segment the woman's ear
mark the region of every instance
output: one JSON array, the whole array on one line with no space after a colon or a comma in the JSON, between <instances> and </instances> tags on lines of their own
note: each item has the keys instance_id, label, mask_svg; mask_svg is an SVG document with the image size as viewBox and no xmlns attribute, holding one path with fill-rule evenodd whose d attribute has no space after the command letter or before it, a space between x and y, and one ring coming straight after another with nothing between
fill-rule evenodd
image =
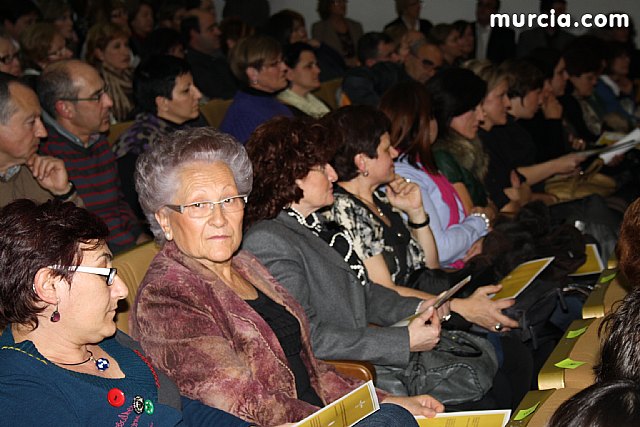
<instances>
[{"instance_id":1,"label":"woman's ear","mask_svg":"<svg viewBox=\"0 0 640 427\"><path fill-rule=\"evenodd\" d=\"M254 67L249 66L251 67L247 67L246 73L250 84L253 85L257 84L258 80L259 70Z\"/></svg>"},{"instance_id":2,"label":"woman's ear","mask_svg":"<svg viewBox=\"0 0 640 427\"><path fill-rule=\"evenodd\" d=\"M367 170L366 165L366 157L363 153L359 153L354 156L354 163L359 172L363 173Z\"/></svg>"},{"instance_id":3,"label":"woman's ear","mask_svg":"<svg viewBox=\"0 0 640 427\"><path fill-rule=\"evenodd\" d=\"M43 302L51 304L56 304L59 299L57 293L59 289L58 284L65 280L58 276L54 276L50 268L40 268L37 272L34 278L33 285L33 290Z\"/></svg>"},{"instance_id":4,"label":"woman's ear","mask_svg":"<svg viewBox=\"0 0 640 427\"><path fill-rule=\"evenodd\" d=\"M166 210L168 208L161 208L161 209L154 214L154 215L160 226L167 240L172 240L173 236L169 217Z\"/></svg>"},{"instance_id":5,"label":"woman's ear","mask_svg":"<svg viewBox=\"0 0 640 427\"><path fill-rule=\"evenodd\" d=\"M94 50L94 56L101 62L105 61L104 60L104 52L102 49L96 48Z\"/></svg>"},{"instance_id":6,"label":"woman's ear","mask_svg":"<svg viewBox=\"0 0 640 427\"><path fill-rule=\"evenodd\" d=\"M158 112L163 111L167 111L168 109L168 99L165 97L161 96L157 96L155 97L155 101L156 107Z\"/></svg>"}]
</instances>

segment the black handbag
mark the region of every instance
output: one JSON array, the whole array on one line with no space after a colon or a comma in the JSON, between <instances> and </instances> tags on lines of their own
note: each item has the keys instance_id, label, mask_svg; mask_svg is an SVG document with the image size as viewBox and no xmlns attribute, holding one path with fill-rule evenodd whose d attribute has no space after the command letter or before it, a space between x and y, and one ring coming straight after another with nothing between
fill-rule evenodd
<instances>
[{"instance_id":1,"label":"black handbag","mask_svg":"<svg viewBox=\"0 0 640 427\"><path fill-rule=\"evenodd\" d=\"M439 343L433 350L411 354L409 365L398 376L407 389L409 395L427 394L431 395L446 405L455 405L468 402L478 401L491 389L495 375L498 369L498 361L493 346L486 338L467 332L442 330Z\"/></svg>"}]
</instances>

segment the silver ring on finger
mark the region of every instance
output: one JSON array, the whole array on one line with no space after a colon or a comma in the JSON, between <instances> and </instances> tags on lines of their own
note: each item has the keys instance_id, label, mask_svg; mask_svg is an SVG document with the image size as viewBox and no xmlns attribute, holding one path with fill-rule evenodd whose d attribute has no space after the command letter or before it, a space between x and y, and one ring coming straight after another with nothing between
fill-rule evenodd
<instances>
[{"instance_id":1,"label":"silver ring on finger","mask_svg":"<svg viewBox=\"0 0 640 427\"><path fill-rule=\"evenodd\" d=\"M494 328L497 332L499 332L503 329L503 325L500 323L499 323L495 325Z\"/></svg>"}]
</instances>

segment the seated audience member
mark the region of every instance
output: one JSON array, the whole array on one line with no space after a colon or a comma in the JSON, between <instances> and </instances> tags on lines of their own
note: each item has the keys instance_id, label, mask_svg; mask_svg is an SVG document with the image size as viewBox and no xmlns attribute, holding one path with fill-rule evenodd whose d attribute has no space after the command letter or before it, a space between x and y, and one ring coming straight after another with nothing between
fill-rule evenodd
<instances>
[{"instance_id":1,"label":"seated audience member","mask_svg":"<svg viewBox=\"0 0 640 427\"><path fill-rule=\"evenodd\" d=\"M242 224L245 204L252 187L252 167L244 148L229 135L207 128L175 132L171 137L157 142L140 157L137 165L136 182L141 202L161 249L153 261L139 289L131 319L131 331L158 367L175 381L183 394L232 413L254 424L267 425L298 421L353 389L359 381L343 377L315 357L311 347L309 324L302 308L253 256L239 248L242 238ZM380 399L400 404L415 413L430 416L443 410L442 405L430 396L407 398L392 397L380 392ZM407 418L401 414L393 425L403 425Z\"/></svg>"},{"instance_id":2,"label":"seated audience member","mask_svg":"<svg viewBox=\"0 0 640 427\"><path fill-rule=\"evenodd\" d=\"M82 204L75 187L70 181L63 161L54 157L37 155L40 138L46 137L47 133L40 117L41 109L35 92L22 81L11 75L0 73L0 206L4 206L16 199L27 198L41 203L52 198Z\"/></svg>"},{"instance_id":3,"label":"seated audience member","mask_svg":"<svg viewBox=\"0 0 640 427\"><path fill-rule=\"evenodd\" d=\"M640 283L640 242L639 238L640 234L640 201L637 200L630 204L625 213L620 229L619 239L616 248L616 253L618 260L619 269L623 272L626 278L634 285Z\"/></svg>"},{"instance_id":4,"label":"seated audience member","mask_svg":"<svg viewBox=\"0 0 640 427\"><path fill-rule=\"evenodd\" d=\"M515 32L512 28L492 27L490 24L491 15L499 12L501 3L500 0L477 0L476 4L475 13L476 20L473 24L475 39L474 51L472 57L478 59L487 59L497 64L502 62L515 56L516 48L516 37Z\"/></svg>"},{"instance_id":5,"label":"seated audience member","mask_svg":"<svg viewBox=\"0 0 640 427\"><path fill-rule=\"evenodd\" d=\"M127 17L127 4L125 0L92 0L87 6L85 15L86 29L90 28L97 24L101 24L109 22L118 26L128 33L130 33L130 30Z\"/></svg>"},{"instance_id":6,"label":"seated audience member","mask_svg":"<svg viewBox=\"0 0 640 427\"><path fill-rule=\"evenodd\" d=\"M273 276L295 296L310 317L312 328L311 338L315 350L322 358L369 360L385 373L390 367L405 368L410 352L431 350L434 346L426 342L421 346L414 345L414 333L427 338L439 329L437 317L447 313L431 315L429 307L421 316L422 332L414 331L415 323L409 324L408 329L388 327L403 317L402 311L411 309L420 299L405 297L369 279L366 266L358 255L357 240L350 232L317 212L333 203L332 183L337 180L336 172L327 161L331 156L333 141L339 139L331 133L325 125L318 126L309 121L282 119L271 121L258 128L247 145L254 167L255 190L248 207L247 232L243 246L265 264ZM480 394L477 401L460 401L459 408L511 407L512 389L500 369L494 379L494 390ZM447 384L433 389L434 395L445 392ZM526 358L522 359L518 368L526 367ZM521 379L530 377L530 373L522 372ZM430 303L431 299L422 304L420 310ZM370 327L371 322L381 327Z\"/></svg>"},{"instance_id":7,"label":"seated audience member","mask_svg":"<svg viewBox=\"0 0 640 427\"><path fill-rule=\"evenodd\" d=\"M166 426L189 425L241 427L249 424L229 414L180 395L175 385L162 373L153 368L137 343L116 328L114 318L118 301L126 298L129 290L112 266L112 255L105 242L110 230L99 217L70 203L48 202L39 205L32 201L21 199L0 209L0 301L3 308L0 318L0 396L4 418L19 421L19 425ZM47 405L38 405L25 412L23 403L40 398Z\"/></svg>"},{"instance_id":8,"label":"seated audience member","mask_svg":"<svg viewBox=\"0 0 640 427\"><path fill-rule=\"evenodd\" d=\"M544 27L538 27L526 30L519 35L517 47L517 57L523 57L536 48L542 47L553 48L562 51L574 38L574 36L562 28L550 24ZM553 9L557 16L566 12L567 4L567 0L540 0L540 4L539 9L541 14L549 15Z\"/></svg>"},{"instance_id":9,"label":"seated audience member","mask_svg":"<svg viewBox=\"0 0 640 427\"><path fill-rule=\"evenodd\" d=\"M448 66L457 66L462 53L459 41L460 34L456 28L451 24L438 24L432 28L429 34L439 46L443 54L444 63Z\"/></svg>"},{"instance_id":10,"label":"seated audience member","mask_svg":"<svg viewBox=\"0 0 640 427\"><path fill-rule=\"evenodd\" d=\"M82 61L75 60L59 61L48 67L38 81L38 93L42 107L48 135L39 148L41 153L54 156L64 161L70 178L74 183L87 208L102 218L108 225L110 232L107 242L114 253L130 247L148 238L142 231L134 213L122 197L117 172L116 159L104 134L109 129L109 115L112 102L106 91L105 83L95 69Z\"/></svg>"},{"instance_id":11,"label":"seated audience member","mask_svg":"<svg viewBox=\"0 0 640 427\"><path fill-rule=\"evenodd\" d=\"M320 87L320 82L319 77L320 71L313 48L309 45L301 42L297 42L285 47L283 55L285 65L287 66L286 77L289 82L289 87L277 95L278 99L290 108L294 115L304 115L319 118L331 110L326 104L310 92Z\"/></svg>"},{"instance_id":12,"label":"seated audience member","mask_svg":"<svg viewBox=\"0 0 640 427\"><path fill-rule=\"evenodd\" d=\"M604 115L604 120L611 129L615 131L627 133L638 125L638 119L635 115L636 106L635 97L635 88L633 83L629 78L630 57L623 43L609 42L605 51L605 64L603 72L599 77L595 87L595 95Z\"/></svg>"},{"instance_id":13,"label":"seated audience member","mask_svg":"<svg viewBox=\"0 0 640 427\"><path fill-rule=\"evenodd\" d=\"M145 42L145 46L143 50L140 54L141 62L150 56L159 55L170 55L178 58L185 59L186 55L186 48L179 32L171 28L157 28L149 34Z\"/></svg>"},{"instance_id":14,"label":"seated audience member","mask_svg":"<svg viewBox=\"0 0 640 427\"><path fill-rule=\"evenodd\" d=\"M393 145L400 153L395 162L395 169L398 174L416 183L421 188L423 205L430 219L429 225L436 241L440 265L449 268L461 268L465 261L481 251L482 237L488 233L489 229L487 222L479 215L484 212L489 220L493 219L491 210L475 207L472 212L466 212L458 193L444 175L440 173L434 161L431 145L437 138L437 125L433 115L431 99L425 87L417 82L406 82L394 86L382 98L380 108L390 120L390 138Z\"/></svg>"},{"instance_id":15,"label":"seated audience member","mask_svg":"<svg viewBox=\"0 0 640 427\"><path fill-rule=\"evenodd\" d=\"M362 24L346 17L347 9L347 0L318 0L317 7L318 14L320 15L321 21L315 22L312 26L312 38L326 44L339 53L343 58L348 67L354 67L358 65L357 48L359 41L363 34Z\"/></svg>"},{"instance_id":16,"label":"seated audience member","mask_svg":"<svg viewBox=\"0 0 640 427\"><path fill-rule=\"evenodd\" d=\"M416 40L409 45L409 52L403 63L405 71L410 78L422 84L424 84L437 73L444 64L444 60L442 52L435 41L430 38Z\"/></svg>"},{"instance_id":17,"label":"seated audience member","mask_svg":"<svg viewBox=\"0 0 640 427\"><path fill-rule=\"evenodd\" d=\"M544 74L544 83L541 95L541 102L540 107L532 119L523 118L518 120L521 126L529 132L536 146L536 163L544 162L576 150L585 149L585 144L583 140L565 132L563 124L563 107L558 98L564 95L569 77L566 71L566 63L560 52L551 48L537 48L532 51L525 58L538 68Z\"/></svg>"},{"instance_id":18,"label":"seated audience member","mask_svg":"<svg viewBox=\"0 0 640 427\"><path fill-rule=\"evenodd\" d=\"M230 134L242 143L246 142L255 128L264 122L276 116L292 116L291 110L277 100L276 94L287 86L286 74L286 67L282 58L282 48L276 40L268 36L256 35L241 40L232 53L231 62L232 71L243 87L235 96L232 103L229 107L219 129Z\"/></svg>"},{"instance_id":19,"label":"seated audience member","mask_svg":"<svg viewBox=\"0 0 640 427\"><path fill-rule=\"evenodd\" d=\"M401 66L393 62L394 48L393 40L386 33L370 32L363 35L360 39L357 50L360 66L346 71L342 86L342 90L348 98L350 103L354 105L367 105L376 106L379 102L381 96L387 89L400 80L407 78L403 71Z\"/></svg>"},{"instance_id":20,"label":"seated audience member","mask_svg":"<svg viewBox=\"0 0 640 427\"><path fill-rule=\"evenodd\" d=\"M133 54L139 57L144 46L147 38L154 28L154 12L152 4L150 0L137 0L133 1L129 1L127 13L128 17L128 22L131 32L129 40L129 44Z\"/></svg>"},{"instance_id":21,"label":"seated audience member","mask_svg":"<svg viewBox=\"0 0 640 427\"><path fill-rule=\"evenodd\" d=\"M334 189L334 201L329 217L348 231L353 238L353 249L363 262L369 277L374 282L393 289L402 295L429 298L425 293L436 294L450 287L446 275L439 270L438 250L430 224L430 217L424 208L420 188L417 184L395 173L393 161L399 152L391 145L389 133L390 123L383 113L370 107L360 106L351 106L342 108L325 117L322 122L328 129L340 129L338 137L338 149L331 162L338 175L338 182ZM498 288L492 286L479 289L472 299L464 301L457 299L452 300L452 309L459 312L467 321L478 324L489 331L499 324L506 330L517 327L517 322L500 312L514 304L513 300L493 302L486 296L496 292ZM415 277L417 273L428 271L433 274ZM398 212L402 212L407 217L406 222ZM386 193L378 189L386 185Z\"/></svg>"},{"instance_id":22,"label":"seated audience member","mask_svg":"<svg viewBox=\"0 0 640 427\"><path fill-rule=\"evenodd\" d=\"M640 385L634 381L622 380L594 384L579 392L560 405L547 423L547 427L632 427L640 424Z\"/></svg>"},{"instance_id":23,"label":"seated audience member","mask_svg":"<svg viewBox=\"0 0 640 427\"><path fill-rule=\"evenodd\" d=\"M37 78L47 66L57 61L72 58L72 53L66 46L65 40L58 30L53 24L45 23L37 23L32 25L24 31L22 33L20 41L23 70L23 77L35 90Z\"/></svg>"},{"instance_id":24,"label":"seated audience member","mask_svg":"<svg viewBox=\"0 0 640 427\"><path fill-rule=\"evenodd\" d=\"M231 17L222 20L219 25L220 35L220 48L224 55L228 58L231 50L235 47L239 40L254 34L255 33L255 29L247 24L239 18Z\"/></svg>"},{"instance_id":25,"label":"seated audience member","mask_svg":"<svg viewBox=\"0 0 640 427\"><path fill-rule=\"evenodd\" d=\"M433 146L434 161L438 169L452 184L460 197L466 212L471 212L474 206L486 207L491 206L483 183L488 167L488 157L477 137L479 123L485 118L482 102L486 94L486 83L469 70L452 68L442 71L429 80L426 87L433 99L433 110L438 126L438 137Z\"/></svg>"},{"instance_id":26,"label":"seated audience member","mask_svg":"<svg viewBox=\"0 0 640 427\"><path fill-rule=\"evenodd\" d=\"M134 107L132 83L133 79L133 69L131 65L131 51L129 47L129 35L120 27L111 23L95 24L89 31L86 40L87 51L86 60L98 70L105 83L107 92L113 103L111 110L114 121L119 122L129 120Z\"/></svg>"},{"instance_id":27,"label":"seated audience member","mask_svg":"<svg viewBox=\"0 0 640 427\"><path fill-rule=\"evenodd\" d=\"M40 11L35 3L31 0L3 0L0 6L0 26L11 38L15 46L19 47L19 41L23 31L36 22L40 16Z\"/></svg>"},{"instance_id":28,"label":"seated audience member","mask_svg":"<svg viewBox=\"0 0 640 427\"><path fill-rule=\"evenodd\" d=\"M254 28L261 28L265 26L270 14L270 5L268 0L225 0L225 4L222 13L224 19L232 17L239 18L248 25ZM201 4L213 4L213 0L201 0ZM195 0L186 0L192 2Z\"/></svg>"},{"instance_id":29,"label":"seated audience member","mask_svg":"<svg viewBox=\"0 0 640 427\"><path fill-rule=\"evenodd\" d=\"M463 20L457 20L451 25L457 30L460 35L459 39L460 53L460 61L463 62L467 60L472 59L473 52L475 48L475 38L473 26L473 23Z\"/></svg>"},{"instance_id":30,"label":"seated audience member","mask_svg":"<svg viewBox=\"0 0 640 427\"><path fill-rule=\"evenodd\" d=\"M74 27L74 11L69 3L65 0L42 0L38 3L41 10L43 22L51 23L57 28L59 33L65 38L66 46L76 57L79 52L79 39Z\"/></svg>"},{"instance_id":31,"label":"seated audience member","mask_svg":"<svg viewBox=\"0 0 640 427\"><path fill-rule=\"evenodd\" d=\"M603 130L602 112L593 95L595 86L603 64L601 50L595 46L589 46L579 45L567 49L563 54L566 64L566 69L569 76L569 82L564 95L559 98L563 108L563 117L569 131L577 138L583 139L588 146L596 142Z\"/></svg>"},{"instance_id":32,"label":"seated audience member","mask_svg":"<svg viewBox=\"0 0 640 427\"><path fill-rule=\"evenodd\" d=\"M398 18L385 25L384 30L386 31L388 28L397 26L406 28L408 30L416 30L421 32L426 37L429 33L433 25L430 21L420 18L421 12L422 1L418 0L395 0L395 6Z\"/></svg>"},{"instance_id":33,"label":"seated audience member","mask_svg":"<svg viewBox=\"0 0 640 427\"><path fill-rule=\"evenodd\" d=\"M533 188L532 200L542 200L549 205L557 202L557 198L545 193L542 185L537 185L553 175L577 173L578 166L587 157L574 153L568 154L540 163L535 163L536 155L536 146L531 136L518 122L522 119L532 119L540 107L545 75L530 61L523 59L506 61L500 67L511 83L509 87L503 86L492 94L490 89L485 101L485 119L481 125L478 135L489 157L489 166L485 185L491 198L500 210L512 201L507 194L513 186L512 180L513 170L522 182ZM493 95L509 96L508 108L494 108ZM480 77L487 78L492 72L486 68L478 73ZM519 206L511 206L508 211L517 211ZM497 102L504 102L501 98Z\"/></svg>"},{"instance_id":34,"label":"seated audience member","mask_svg":"<svg viewBox=\"0 0 640 427\"><path fill-rule=\"evenodd\" d=\"M135 164L138 156L157 140L183 127L186 122L194 121L199 115L199 101L202 95L194 84L189 65L185 60L167 55L150 56L136 68L134 79L136 110L135 122L116 141L113 150L117 158L118 172L124 197L140 220L144 221L144 215L139 204L134 181Z\"/></svg>"},{"instance_id":35,"label":"seated audience member","mask_svg":"<svg viewBox=\"0 0 640 427\"><path fill-rule=\"evenodd\" d=\"M18 77L22 76L22 69L19 52L15 45L13 43L11 37L0 28L0 72L9 74Z\"/></svg>"},{"instance_id":36,"label":"seated audience member","mask_svg":"<svg viewBox=\"0 0 640 427\"><path fill-rule=\"evenodd\" d=\"M304 18L300 13L288 9L284 9L270 17L265 29L265 33L275 38L285 48L290 44L298 42L307 43L313 47L320 69L320 81L324 82L330 80L337 78L342 78L347 68L347 66L341 54L326 44L314 39L309 39Z\"/></svg>"},{"instance_id":37,"label":"seated audience member","mask_svg":"<svg viewBox=\"0 0 640 427\"><path fill-rule=\"evenodd\" d=\"M211 12L192 8L181 22L181 34L187 45L187 51L186 58L191 67L195 84L208 99L220 98L229 99L233 97L237 90L237 84L226 57L221 51L220 40L220 31L217 24L215 14Z\"/></svg>"},{"instance_id":38,"label":"seated audience member","mask_svg":"<svg viewBox=\"0 0 640 427\"><path fill-rule=\"evenodd\" d=\"M171 29L178 32L180 31L180 27L181 21L187 13L186 3L181 0L164 0L160 5L156 14L157 22L156 30L164 28Z\"/></svg>"}]
</instances>

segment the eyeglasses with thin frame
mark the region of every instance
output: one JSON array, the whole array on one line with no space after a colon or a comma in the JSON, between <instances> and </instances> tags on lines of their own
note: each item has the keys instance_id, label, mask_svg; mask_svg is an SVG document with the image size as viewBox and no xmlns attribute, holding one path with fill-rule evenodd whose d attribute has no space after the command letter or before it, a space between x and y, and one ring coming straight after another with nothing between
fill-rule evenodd
<instances>
[{"instance_id":1,"label":"eyeglasses with thin frame","mask_svg":"<svg viewBox=\"0 0 640 427\"><path fill-rule=\"evenodd\" d=\"M19 59L19 53L17 52L13 53L12 53L2 56L0 56L0 62L4 64L4 65L8 65L13 61Z\"/></svg>"},{"instance_id":2,"label":"eyeglasses with thin frame","mask_svg":"<svg viewBox=\"0 0 640 427\"><path fill-rule=\"evenodd\" d=\"M248 200L248 195L238 195L224 198L218 201L200 201L182 205L177 205L167 204L166 207L182 214L186 213L190 218L203 218L208 217L212 213L215 206L220 205L222 212L227 212L231 213L243 210Z\"/></svg>"},{"instance_id":3,"label":"eyeglasses with thin frame","mask_svg":"<svg viewBox=\"0 0 640 427\"><path fill-rule=\"evenodd\" d=\"M100 102L103 98L104 96L108 96L108 91L109 87L105 84L101 89L92 96L91 97L75 98L59 98L60 100L67 101L77 102L81 101L92 102Z\"/></svg>"},{"instance_id":4,"label":"eyeglasses with thin frame","mask_svg":"<svg viewBox=\"0 0 640 427\"><path fill-rule=\"evenodd\" d=\"M48 267L49 268L59 270L69 270L74 272L78 272L91 274L98 275L106 277L107 287L112 285L117 274L117 268L82 266L67 266L53 265Z\"/></svg>"}]
</instances>

